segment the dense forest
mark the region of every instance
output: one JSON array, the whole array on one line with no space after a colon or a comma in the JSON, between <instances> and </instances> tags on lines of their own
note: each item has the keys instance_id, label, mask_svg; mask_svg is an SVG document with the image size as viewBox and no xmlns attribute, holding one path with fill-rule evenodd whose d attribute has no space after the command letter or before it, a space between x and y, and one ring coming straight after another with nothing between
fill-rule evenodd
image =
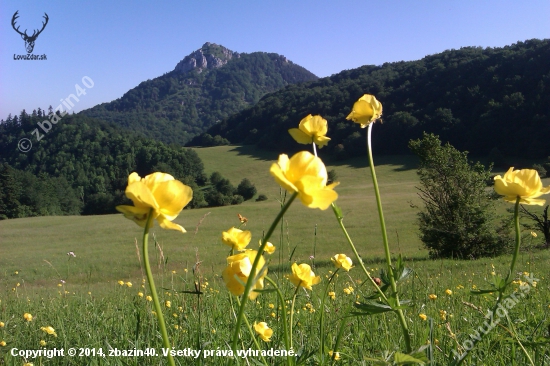
<instances>
[{"instance_id":1,"label":"dense forest","mask_svg":"<svg viewBox=\"0 0 550 366\"><path fill-rule=\"evenodd\" d=\"M496 160L505 156L532 158L546 158L550 152L550 40L530 40L501 48L466 47L428 56L418 61L387 63L380 66L365 66L311 82L290 85L279 91L266 95L254 106L234 115L209 129L208 134L228 139L231 143L254 144L261 148L288 152L298 148L286 130L297 126L300 120L308 114L319 114L329 121L328 136L332 139L322 152L341 158L365 154L366 143L363 131L345 119L355 101L365 93L376 95L384 106L383 123L376 123L374 130L374 148L377 153L394 154L408 153L407 141L421 137L424 131L437 134L445 142L449 142L458 149L476 155L491 155Z\"/></svg>"},{"instance_id":2,"label":"dense forest","mask_svg":"<svg viewBox=\"0 0 550 366\"><path fill-rule=\"evenodd\" d=\"M115 212L116 204L129 203L124 194L129 174L135 171L142 177L155 171L167 172L193 188L194 196L188 208L237 204L251 198L256 193L253 184L247 181L245 187L236 188L226 179L217 173L207 177L201 160L193 150L174 145L170 146L132 133L83 115L65 115L55 124L47 126L44 121L52 121L51 108L47 113L39 108L28 115L24 110L19 116L10 116L0 122L0 219L33 216L54 215L102 214ZM23 138L29 139L33 146L27 151L23 151L20 142Z\"/></svg>"},{"instance_id":3,"label":"dense forest","mask_svg":"<svg viewBox=\"0 0 550 366\"><path fill-rule=\"evenodd\" d=\"M193 53L193 67L183 69L176 67L173 71L152 80L144 81L118 99L109 103L104 103L82 112L86 115L107 121L163 142L183 145L195 136L205 132L207 128L254 104L267 93L275 91L293 83L315 80L316 76L278 54L258 52L249 54L238 54L216 44L206 43L201 49ZM199 67L201 60L209 66ZM191 57L187 56L184 62Z\"/></svg>"}]
</instances>

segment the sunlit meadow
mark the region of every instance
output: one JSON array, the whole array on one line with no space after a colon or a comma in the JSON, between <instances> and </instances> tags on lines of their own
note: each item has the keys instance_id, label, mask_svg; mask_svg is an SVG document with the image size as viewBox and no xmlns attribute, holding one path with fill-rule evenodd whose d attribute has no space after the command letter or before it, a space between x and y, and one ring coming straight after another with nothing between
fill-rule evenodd
<instances>
[{"instance_id":1,"label":"sunlit meadow","mask_svg":"<svg viewBox=\"0 0 550 366\"><path fill-rule=\"evenodd\" d=\"M550 288L548 284L549 252L533 249L538 239L527 230L519 233L523 242L518 255L467 261L429 260L416 235L416 212L409 203L417 203L415 161L412 157L374 157L385 217L387 240L382 236L369 163L358 159L326 167L337 171L339 185L331 188L339 194L334 211L323 181L310 183L319 185L312 193L300 185L297 170L289 173L277 153L251 158L247 147L222 147L198 150L208 172L219 171L234 181L247 175L270 200L214 209L182 210L170 225L182 226L188 233L161 229L157 223L150 229L148 252L153 277L147 279L142 242L143 229L121 215L86 217L49 217L1 221L0 365L156 365L173 363L179 365L289 365L452 364L462 354L466 365L550 365ZM257 267L257 277L249 276L256 253L230 271L228 265L244 246L257 251L271 226L274 253L261 256L267 265ZM326 144L321 119L306 119L292 135L300 143ZM486 317L497 303L497 290L474 296L473 291L490 288L497 277L506 277L513 257L517 260L509 284L500 288L504 293L501 307ZM12 350L65 350L61 358L11 356ZM298 197L274 226L272 221L291 198L295 186ZM362 267L339 224L339 217L364 263ZM388 276L388 259L396 273L409 273L392 282ZM168 341L173 350L180 350L171 360L162 355ZM349 115L365 126L376 119L376 103L371 119ZM290 349L295 356L276 355L272 352ZM155 279L158 307L149 286ZM502 201L499 210L504 215L511 204ZM319 164L309 152L307 164ZM258 291L246 290L247 279ZM76 349L76 356L66 356L70 348ZM232 227L251 234L240 236ZM159 322L162 317L166 330L164 335ZM504 302L513 293L513 301ZM400 270L399 255L404 259ZM390 305L382 305L385 297Z\"/></svg>"}]
</instances>

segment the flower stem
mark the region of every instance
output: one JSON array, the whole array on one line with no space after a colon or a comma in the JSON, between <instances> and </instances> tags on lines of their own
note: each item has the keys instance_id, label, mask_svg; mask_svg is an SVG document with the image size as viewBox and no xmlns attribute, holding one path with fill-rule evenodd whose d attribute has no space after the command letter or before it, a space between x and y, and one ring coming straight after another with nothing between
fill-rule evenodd
<instances>
[{"instance_id":1,"label":"flower stem","mask_svg":"<svg viewBox=\"0 0 550 366\"><path fill-rule=\"evenodd\" d=\"M322 363L324 360L324 356L325 352L324 347L325 343L324 324L324 320L325 306L324 308L325 301L329 287L333 279L336 275L339 270L339 268L338 267L334 273L333 273L329 279L322 297L320 309L321 313L320 316L320 340L321 338L320 357Z\"/></svg>"},{"instance_id":2,"label":"flower stem","mask_svg":"<svg viewBox=\"0 0 550 366\"><path fill-rule=\"evenodd\" d=\"M290 314L290 328L289 332L290 344L292 348L293 342L293 319L295 302L297 294L298 291L302 282L301 280L298 284L294 293L291 305Z\"/></svg>"},{"instance_id":3,"label":"flower stem","mask_svg":"<svg viewBox=\"0 0 550 366\"><path fill-rule=\"evenodd\" d=\"M149 226L152 219L152 215L153 209L150 209L145 226L143 237L143 256L144 264L151 294L153 300L157 318L159 326L163 340L163 347L167 349L171 349L161 307L160 304L155 285L149 261L148 246ZM175 366L175 362L171 354L168 352L168 359L170 366Z\"/></svg>"},{"instance_id":4,"label":"flower stem","mask_svg":"<svg viewBox=\"0 0 550 366\"><path fill-rule=\"evenodd\" d=\"M264 356L262 355L261 354L261 348L259 343L255 336L251 326L250 323L246 317L244 317L244 320L251 336L256 346L256 347L260 353L260 357L261 357L264 364L264 365L268 366L267 362ZM237 304L240 305L240 302L237 297Z\"/></svg>"},{"instance_id":5,"label":"flower stem","mask_svg":"<svg viewBox=\"0 0 550 366\"><path fill-rule=\"evenodd\" d=\"M382 207L380 194L373 161L371 141L372 127L374 123L370 123L368 127L367 140L367 144L369 160L369 165L373 182L380 222L385 253L385 257L387 264L388 276L389 274L391 288L395 296L397 306L400 306L396 283L391 262L391 257L385 222ZM397 309L398 318L401 326L406 346L407 353L412 352L409 330L402 309Z\"/></svg>"},{"instance_id":6,"label":"flower stem","mask_svg":"<svg viewBox=\"0 0 550 366\"><path fill-rule=\"evenodd\" d=\"M251 268L250 274L246 283L238 313L232 340L232 348L235 355L237 351L238 338L244 314L244 311L247 300L252 287L256 280L256 270L258 266L260 258L264 250L266 245L277 226L278 223L284 215L298 194L297 192L294 192L285 204L271 225L266 234L259 249Z\"/></svg>"},{"instance_id":7,"label":"flower stem","mask_svg":"<svg viewBox=\"0 0 550 366\"><path fill-rule=\"evenodd\" d=\"M267 276L265 278L270 284L274 286L277 292L282 309L281 316L283 324L284 334L284 338L285 346L286 350L290 350L292 348L290 342L288 329L286 315L286 304L283 295L280 290L275 281ZM288 356L288 364L292 366L294 359L292 356Z\"/></svg>"}]
</instances>

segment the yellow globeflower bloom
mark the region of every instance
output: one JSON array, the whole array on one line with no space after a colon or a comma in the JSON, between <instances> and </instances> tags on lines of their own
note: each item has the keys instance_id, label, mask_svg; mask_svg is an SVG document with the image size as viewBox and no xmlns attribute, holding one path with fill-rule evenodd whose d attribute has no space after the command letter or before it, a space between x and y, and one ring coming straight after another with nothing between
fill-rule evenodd
<instances>
[{"instance_id":1,"label":"yellow globeflower bloom","mask_svg":"<svg viewBox=\"0 0 550 366\"><path fill-rule=\"evenodd\" d=\"M7 344L3 339L1 342L0 340L0 345L1 347L5 347Z\"/></svg>"},{"instance_id":2,"label":"yellow globeflower bloom","mask_svg":"<svg viewBox=\"0 0 550 366\"><path fill-rule=\"evenodd\" d=\"M50 335L57 337L57 335L54 328L50 326L46 326L48 327L41 327L40 329Z\"/></svg>"},{"instance_id":3,"label":"yellow globeflower bloom","mask_svg":"<svg viewBox=\"0 0 550 366\"><path fill-rule=\"evenodd\" d=\"M152 297L148 295L147 297L146 295L146 300L148 301L152 301Z\"/></svg>"},{"instance_id":4,"label":"yellow globeflower bloom","mask_svg":"<svg viewBox=\"0 0 550 366\"><path fill-rule=\"evenodd\" d=\"M137 292L139 293L137 294L139 297L143 297L145 295L141 292Z\"/></svg>"},{"instance_id":5,"label":"yellow globeflower bloom","mask_svg":"<svg viewBox=\"0 0 550 366\"><path fill-rule=\"evenodd\" d=\"M243 295L247 278L251 275L252 265L258 253L256 250L245 250L244 252L231 256L227 257L228 266L223 270L222 277L226 286L231 293L237 296ZM255 300L259 293L254 291L254 289L264 289L264 278L267 274L267 270L264 270L253 286L249 294L249 299ZM261 255L256 271L255 276L261 271L265 264L265 259Z\"/></svg>"},{"instance_id":6,"label":"yellow globeflower bloom","mask_svg":"<svg viewBox=\"0 0 550 366\"><path fill-rule=\"evenodd\" d=\"M248 231L244 231L233 227L228 230L229 231L222 232L222 242L236 250L243 250L249 243L251 239L251 232L247 230Z\"/></svg>"},{"instance_id":7,"label":"yellow globeflower bloom","mask_svg":"<svg viewBox=\"0 0 550 366\"><path fill-rule=\"evenodd\" d=\"M301 120L298 128L293 128L288 130L291 136L300 144L308 144L315 143L321 148L326 145L330 139L325 136L328 130L327 120L323 119L320 115L313 116L310 114Z\"/></svg>"},{"instance_id":8,"label":"yellow globeflower bloom","mask_svg":"<svg viewBox=\"0 0 550 366\"><path fill-rule=\"evenodd\" d=\"M435 300L437 299L437 295L435 294L430 294L428 297L430 298L428 299Z\"/></svg>"},{"instance_id":9,"label":"yellow globeflower bloom","mask_svg":"<svg viewBox=\"0 0 550 366\"><path fill-rule=\"evenodd\" d=\"M332 359L334 356L334 360L336 360L336 361L341 359L339 352L334 353L331 349L328 353L330 358Z\"/></svg>"},{"instance_id":10,"label":"yellow globeflower bloom","mask_svg":"<svg viewBox=\"0 0 550 366\"><path fill-rule=\"evenodd\" d=\"M262 322L258 323L254 322L254 328L263 341L268 342L269 342L271 337L273 333L273 330L269 328L266 322Z\"/></svg>"},{"instance_id":11,"label":"yellow globeflower bloom","mask_svg":"<svg viewBox=\"0 0 550 366\"><path fill-rule=\"evenodd\" d=\"M512 166L505 174L502 178L499 174L494 178L495 184L494 188L497 193L504 196L504 200L508 202L515 203L518 196L521 198L519 203L530 205L545 205L545 199L536 199L541 195L550 193L550 186L543 188L542 183L537 171L532 169L513 170Z\"/></svg>"},{"instance_id":12,"label":"yellow globeflower bloom","mask_svg":"<svg viewBox=\"0 0 550 366\"><path fill-rule=\"evenodd\" d=\"M294 262L291 268L292 270L292 275L285 276L296 286L304 287L309 290L312 290L312 285L318 284L321 280L320 276L316 276L309 265L304 263L299 265Z\"/></svg>"},{"instance_id":13,"label":"yellow globeflower bloom","mask_svg":"<svg viewBox=\"0 0 550 366\"><path fill-rule=\"evenodd\" d=\"M353 106L352 111L346 118L348 120L352 120L352 121L361 125L361 128L364 128L370 124L374 122L381 117L382 113L382 105L373 95L365 94L360 99L355 102Z\"/></svg>"},{"instance_id":14,"label":"yellow globeflower bloom","mask_svg":"<svg viewBox=\"0 0 550 366\"><path fill-rule=\"evenodd\" d=\"M3 328L5 325L5 323L0 321L0 328Z\"/></svg>"},{"instance_id":15,"label":"yellow globeflower bloom","mask_svg":"<svg viewBox=\"0 0 550 366\"><path fill-rule=\"evenodd\" d=\"M149 211L152 209L152 218L156 219L162 228L177 230L183 232L187 232L182 226L172 223L182 210L192 199L193 193L191 188L176 180L169 174L157 172L142 178L135 172L128 177L128 185L126 189L126 196L133 201L134 206L121 205L116 207L117 210L123 213L125 217L132 220L142 227L145 227ZM151 219L150 228L153 224Z\"/></svg>"},{"instance_id":16,"label":"yellow globeflower bloom","mask_svg":"<svg viewBox=\"0 0 550 366\"><path fill-rule=\"evenodd\" d=\"M27 321L29 322L33 320L33 316L29 313L24 313L23 318Z\"/></svg>"},{"instance_id":17,"label":"yellow globeflower bloom","mask_svg":"<svg viewBox=\"0 0 550 366\"><path fill-rule=\"evenodd\" d=\"M337 268L341 268L347 271L349 271L352 267L352 260L344 254L336 254L330 259Z\"/></svg>"},{"instance_id":18,"label":"yellow globeflower bloom","mask_svg":"<svg viewBox=\"0 0 550 366\"><path fill-rule=\"evenodd\" d=\"M265 252L269 254L273 254L275 252L276 248L271 242L267 242L265 247L264 250ZM260 239L259 243L261 247L261 245L262 241Z\"/></svg>"},{"instance_id":19,"label":"yellow globeflower bloom","mask_svg":"<svg viewBox=\"0 0 550 366\"><path fill-rule=\"evenodd\" d=\"M448 289L447 290L446 288L445 293L450 296L451 295L453 294L452 290Z\"/></svg>"},{"instance_id":20,"label":"yellow globeflower bloom","mask_svg":"<svg viewBox=\"0 0 550 366\"><path fill-rule=\"evenodd\" d=\"M132 287L132 283L131 282L127 282L124 284L128 287Z\"/></svg>"},{"instance_id":21,"label":"yellow globeflower bloom","mask_svg":"<svg viewBox=\"0 0 550 366\"><path fill-rule=\"evenodd\" d=\"M420 314L419 315L420 319L424 321L428 320L427 319L427 315L422 313Z\"/></svg>"},{"instance_id":22,"label":"yellow globeflower bloom","mask_svg":"<svg viewBox=\"0 0 550 366\"><path fill-rule=\"evenodd\" d=\"M168 308L172 307L171 306L171 301L167 301L169 300L165 301L165 306Z\"/></svg>"},{"instance_id":23,"label":"yellow globeflower bloom","mask_svg":"<svg viewBox=\"0 0 550 366\"><path fill-rule=\"evenodd\" d=\"M43 347L47 345L47 342L43 340L40 340L39 344Z\"/></svg>"},{"instance_id":24,"label":"yellow globeflower bloom","mask_svg":"<svg viewBox=\"0 0 550 366\"><path fill-rule=\"evenodd\" d=\"M328 176L326 168L321 159L306 151L302 151L297 153L289 159L286 154L281 154L277 163L272 164L270 172L277 182L277 183L290 192L298 192L298 197L305 206L312 208L319 208L325 210L338 198L338 194L332 189L340 183L336 182L326 186Z\"/></svg>"},{"instance_id":25,"label":"yellow globeflower bloom","mask_svg":"<svg viewBox=\"0 0 550 366\"><path fill-rule=\"evenodd\" d=\"M335 292L331 291L332 292L328 292L328 296L333 300L335 300L336 296Z\"/></svg>"}]
</instances>

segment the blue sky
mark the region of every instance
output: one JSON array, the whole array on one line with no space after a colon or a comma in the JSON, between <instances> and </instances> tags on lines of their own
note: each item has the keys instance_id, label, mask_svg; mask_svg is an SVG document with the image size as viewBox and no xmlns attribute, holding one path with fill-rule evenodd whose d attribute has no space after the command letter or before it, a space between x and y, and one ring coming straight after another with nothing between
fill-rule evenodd
<instances>
[{"instance_id":1,"label":"blue sky","mask_svg":"<svg viewBox=\"0 0 550 366\"><path fill-rule=\"evenodd\" d=\"M220 44L234 51L248 53L258 51L279 53L321 77L369 64L419 59L427 55L467 46L500 47L533 38L550 38L550 0L538 0L521 2L505 0L425 0L328 1L322 0L160 1L155 3L148 1L25 1L3 0L0 6L0 118L5 119L9 113L18 114L23 108L29 112L38 107L56 106L71 93L75 94L75 83L87 90L74 107L76 112L118 98L141 82L171 71L181 59L207 42ZM23 40L11 27L11 18L19 10L18 26L29 34L42 25L44 11L49 17L49 22L36 41L34 55L47 54L47 61L14 60L14 55L26 54ZM86 88L82 80L87 75L93 82L93 88Z\"/></svg>"}]
</instances>

